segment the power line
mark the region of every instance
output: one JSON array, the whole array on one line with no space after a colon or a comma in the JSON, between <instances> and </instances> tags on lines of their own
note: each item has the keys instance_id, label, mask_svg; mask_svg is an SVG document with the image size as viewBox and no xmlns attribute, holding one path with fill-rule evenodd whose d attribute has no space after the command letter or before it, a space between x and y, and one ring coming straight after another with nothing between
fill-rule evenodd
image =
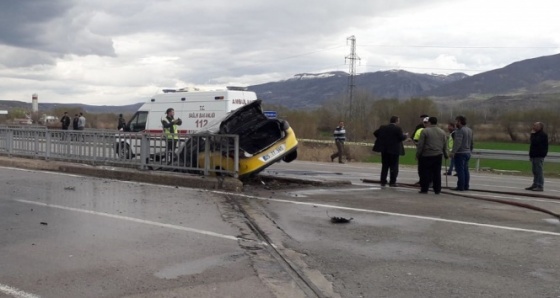
<instances>
[{"instance_id":1,"label":"power line","mask_svg":"<svg viewBox=\"0 0 560 298\"><path fill-rule=\"evenodd\" d=\"M463 49L556 49L560 48L560 46L455 46L433 45L393 45L373 44L360 45L362 47L379 47L402 48L434 48Z\"/></svg>"},{"instance_id":2,"label":"power line","mask_svg":"<svg viewBox=\"0 0 560 298\"><path fill-rule=\"evenodd\" d=\"M334 49L343 47L345 47L341 45L339 46L335 46L328 48L323 49L314 51L312 52L308 52L300 54L294 55L276 59L274 60L277 61L286 60L303 56L305 56L317 53Z\"/></svg>"},{"instance_id":3,"label":"power line","mask_svg":"<svg viewBox=\"0 0 560 298\"><path fill-rule=\"evenodd\" d=\"M461 71L470 71L481 72L490 71L488 70L469 69L449 68L427 67L423 67L405 66L397 66L395 67L383 65L367 65L366 68L371 68L375 67L377 68L396 69L427 69L440 70Z\"/></svg>"}]
</instances>

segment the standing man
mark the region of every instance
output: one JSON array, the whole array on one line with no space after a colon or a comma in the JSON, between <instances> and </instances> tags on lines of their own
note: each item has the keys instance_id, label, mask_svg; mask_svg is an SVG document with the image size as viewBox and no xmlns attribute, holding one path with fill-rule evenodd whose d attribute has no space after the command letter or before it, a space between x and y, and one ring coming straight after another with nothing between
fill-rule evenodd
<instances>
[{"instance_id":1,"label":"standing man","mask_svg":"<svg viewBox=\"0 0 560 298\"><path fill-rule=\"evenodd\" d=\"M76 113L74 118L73 119L73 123L72 121L73 126L73 130L78 130L79 119L79 115L77 114Z\"/></svg>"},{"instance_id":2,"label":"standing man","mask_svg":"<svg viewBox=\"0 0 560 298\"><path fill-rule=\"evenodd\" d=\"M79 119L79 115L77 114L75 114L75 116L72 121L72 126L74 131L76 131L80 128L78 128ZM71 140L75 140L76 141L78 140L78 136L77 133L73 133L72 135L71 133Z\"/></svg>"},{"instance_id":3,"label":"standing man","mask_svg":"<svg viewBox=\"0 0 560 298\"><path fill-rule=\"evenodd\" d=\"M333 136L335 140L337 151L331 155L331 161L332 163L337 156L338 158L338 162L342 164L344 163L342 160L342 156L344 152L344 143L346 139L346 132L344 126L344 122L340 121L338 126L336 127L334 131Z\"/></svg>"},{"instance_id":4,"label":"standing man","mask_svg":"<svg viewBox=\"0 0 560 298\"><path fill-rule=\"evenodd\" d=\"M119 131L123 131L126 125L126 122L123 116L123 114L119 114L118 123L118 127L117 127Z\"/></svg>"},{"instance_id":5,"label":"standing man","mask_svg":"<svg viewBox=\"0 0 560 298\"><path fill-rule=\"evenodd\" d=\"M85 128L86 122L86 118L84 117L82 112L79 113L78 124L78 130L84 130Z\"/></svg>"},{"instance_id":6,"label":"standing man","mask_svg":"<svg viewBox=\"0 0 560 298\"><path fill-rule=\"evenodd\" d=\"M462 191L469 190L470 184L469 162L473 148L473 137L472 130L467 126L467 119L463 116L456 116L456 126L455 137L452 151L451 152L450 157L455 159L455 165L458 179L457 183L457 187L451 190Z\"/></svg>"},{"instance_id":7,"label":"standing man","mask_svg":"<svg viewBox=\"0 0 560 298\"><path fill-rule=\"evenodd\" d=\"M447 129L449 133L447 141L447 145L448 153L451 153L453 147L455 135L455 131L456 127L454 122L449 122L447 126ZM450 158L450 163L449 167L445 173L443 174L449 176L453 175L454 165L454 158Z\"/></svg>"},{"instance_id":8,"label":"standing man","mask_svg":"<svg viewBox=\"0 0 560 298\"><path fill-rule=\"evenodd\" d=\"M79 113L78 124L78 130L84 131L86 123L86 118L84 117L82 112ZM83 133L81 133L81 137L83 142L85 141L85 137Z\"/></svg>"},{"instance_id":9,"label":"standing man","mask_svg":"<svg viewBox=\"0 0 560 298\"><path fill-rule=\"evenodd\" d=\"M418 193L427 194L430 184L433 183L433 187L435 194L439 194L441 191L441 173L442 157L448 158L447 150L446 135L444 131L437 126L437 117L429 117L429 124L421 133L417 148L416 157L418 161L418 166L420 174L420 183L421 189Z\"/></svg>"},{"instance_id":10,"label":"standing man","mask_svg":"<svg viewBox=\"0 0 560 298\"><path fill-rule=\"evenodd\" d=\"M71 122L70 117L69 117L67 112L64 112L64 114L60 121L62 130L68 130ZM65 140L67 137L67 132L63 132L62 135L61 140Z\"/></svg>"},{"instance_id":11,"label":"standing man","mask_svg":"<svg viewBox=\"0 0 560 298\"><path fill-rule=\"evenodd\" d=\"M418 143L421 131L424 129L427 124L429 117L429 116L425 114L421 114L423 115L420 115L421 122L416 126L414 131L412 135L412 139L415 144L417 144Z\"/></svg>"},{"instance_id":12,"label":"standing man","mask_svg":"<svg viewBox=\"0 0 560 298\"><path fill-rule=\"evenodd\" d=\"M387 176L390 170L390 175L389 186L394 187L398 185L396 184L399 168L399 157L405 154L404 147L402 142L408 138L408 134L404 134L401 127L399 126L400 120L398 116L391 116L389 124L380 126L373 134L376 138L375 145L374 143L373 151L381 153L381 159L382 165L380 178L381 186L385 186L387 183Z\"/></svg>"},{"instance_id":13,"label":"standing man","mask_svg":"<svg viewBox=\"0 0 560 298\"><path fill-rule=\"evenodd\" d=\"M61 123L62 130L68 130L71 122L70 117L69 117L67 112L64 112L64 114L61 119L60 121Z\"/></svg>"},{"instance_id":14,"label":"standing man","mask_svg":"<svg viewBox=\"0 0 560 298\"><path fill-rule=\"evenodd\" d=\"M162 124L164 133L167 141L166 153L166 157L168 161L168 164L171 164L172 158L177 145L179 136L178 135L178 126L182 125L182 121L180 118L174 119L174 108L168 108L165 115L161 119Z\"/></svg>"},{"instance_id":15,"label":"standing man","mask_svg":"<svg viewBox=\"0 0 560 298\"><path fill-rule=\"evenodd\" d=\"M418 124L415 129L412 139L415 145L418 147L418 143L422 132L429 124L429 118L427 115L423 115L421 116L426 116L422 119L422 123ZM419 178L420 176L420 169L418 165L417 170ZM419 181L415 183L414 186L420 186L420 181Z\"/></svg>"},{"instance_id":16,"label":"standing man","mask_svg":"<svg viewBox=\"0 0 560 298\"><path fill-rule=\"evenodd\" d=\"M544 159L548 152L548 137L544 130L544 124L541 122L537 122L533 124L530 139L530 147L529 154L530 160L532 164L532 172L534 177L533 184L529 187L525 188L526 190L539 191L544 191L544 182L543 167Z\"/></svg>"}]
</instances>

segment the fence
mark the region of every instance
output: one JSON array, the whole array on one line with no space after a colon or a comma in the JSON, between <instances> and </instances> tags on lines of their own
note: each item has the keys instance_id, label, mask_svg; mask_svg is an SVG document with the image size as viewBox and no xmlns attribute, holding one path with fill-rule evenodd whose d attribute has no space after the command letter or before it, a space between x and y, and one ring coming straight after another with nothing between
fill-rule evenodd
<instances>
[{"instance_id":1,"label":"fence","mask_svg":"<svg viewBox=\"0 0 560 298\"><path fill-rule=\"evenodd\" d=\"M483 159L508 160L529 161L529 153L526 151L520 151L498 150L475 149L472 153L471 159L476 159L476 170L478 171L480 168L480 160ZM550 152L545 159L548 164L548 162L559 163L560 161L560 153L554 153Z\"/></svg>"},{"instance_id":2,"label":"fence","mask_svg":"<svg viewBox=\"0 0 560 298\"><path fill-rule=\"evenodd\" d=\"M472 152L471 159L476 160L476 171L480 171L480 159L508 160L529 161L529 153L526 151L493 150L484 149L476 149ZM549 152L546 158L546 162L560 163L560 153ZM298 139L299 142L320 143L332 144L335 142L331 140L322 140L302 139ZM374 143L360 142L346 142L347 145L364 146L373 147ZM406 146L406 148L415 148L414 144Z\"/></svg>"},{"instance_id":3,"label":"fence","mask_svg":"<svg viewBox=\"0 0 560 298\"><path fill-rule=\"evenodd\" d=\"M226 175L238 177L239 169L239 139L237 135L224 135L202 134L193 135L177 134L167 137L161 134L119 132L104 130L55 130L40 128L28 128L0 127L0 154L35 158L49 160L57 160L86 163L97 165L101 164L131 167L141 169L153 169L178 172L199 173L206 175Z\"/></svg>"}]
</instances>

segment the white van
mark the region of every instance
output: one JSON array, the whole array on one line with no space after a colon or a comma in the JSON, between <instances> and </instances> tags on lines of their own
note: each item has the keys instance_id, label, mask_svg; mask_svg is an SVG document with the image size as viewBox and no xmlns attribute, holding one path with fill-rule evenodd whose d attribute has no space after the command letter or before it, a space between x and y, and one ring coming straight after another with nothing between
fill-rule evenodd
<instances>
[{"instance_id":1,"label":"white van","mask_svg":"<svg viewBox=\"0 0 560 298\"><path fill-rule=\"evenodd\" d=\"M128 122L123 130L126 132L145 132L154 134L163 133L163 129L161 120L165 115L165 111L169 108L173 108L175 112L175 119L181 118L182 123L179 127L178 133L183 134L191 134L203 130L211 122L215 119L221 119L229 112L237 109L257 99L256 95L253 91L249 91L244 87L232 87L228 86L226 90L204 91L184 89L162 89L163 93L156 95L143 105L139 109ZM137 140L129 139L123 135L118 137L115 152L119 157L129 159L139 155L140 151L140 144ZM154 147L158 147L158 144L151 144L150 154L154 154Z\"/></svg>"},{"instance_id":2,"label":"white van","mask_svg":"<svg viewBox=\"0 0 560 298\"><path fill-rule=\"evenodd\" d=\"M162 94L157 94L146 103L140 107L130 120L126 126L125 131L159 133L163 132L161 120L168 108L173 108L175 111L175 119L180 118L183 124L179 128L179 133L185 133L189 134L197 132L205 128L208 123L217 118L222 118L225 114L257 99L256 95L253 91L248 91L243 87L227 87L227 90L207 91L190 91L187 89L164 89Z\"/></svg>"}]
</instances>

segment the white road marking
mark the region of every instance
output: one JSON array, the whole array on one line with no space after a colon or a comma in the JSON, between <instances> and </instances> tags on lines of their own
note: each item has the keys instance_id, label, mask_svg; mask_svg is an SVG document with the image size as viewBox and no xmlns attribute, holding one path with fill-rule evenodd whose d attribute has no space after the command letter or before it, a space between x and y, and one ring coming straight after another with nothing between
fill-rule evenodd
<instances>
[{"instance_id":1,"label":"white road marking","mask_svg":"<svg viewBox=\"0 0 560 298\"><path fill-rule=\"evenodd\" d=\"M190 232L210 236L236 241L242 239L235 236L221 234L209 231L168 224L145 220L129 217L94 211L63 206L59 205L49 204L19 199L14 200L16 201L28 204L32 204L42 206L59 209L79 212L89 214L97 215L116 219L125 220L138 223L151 225L161 227L178 230Z\"/></svg>"},{"instance_id":2,"label":"white road marking","mask_svg":"<svg viewBox=\"0 0 560 298\"><path fill-rule=\"evenodd\" d=\"M0 293L4 293L4 294L19 298L39 298L40 296L25 292L13 287L7 285L1 284L0 285Z\"/></svg>"},{"instance_id":3,"label":"white road marking","mask_svg":"<svg viewBox=\"0 0 560 298\"><path fill-rule=\"evenodd\" d=\"M426 216L413 215L375 210L348 207L324 204L320 204L311 202L303 202L281 199L266 198L221 191L209 191L218 194L223 194L236 196L254 199L301 205L343 210L362 212L379 214L403 217L434 221L481 227L513 231L532 233L546 235L560 236L560 233L545 231L519 228L479 223L445 219Z\"/></svg>"}]
</instances>

